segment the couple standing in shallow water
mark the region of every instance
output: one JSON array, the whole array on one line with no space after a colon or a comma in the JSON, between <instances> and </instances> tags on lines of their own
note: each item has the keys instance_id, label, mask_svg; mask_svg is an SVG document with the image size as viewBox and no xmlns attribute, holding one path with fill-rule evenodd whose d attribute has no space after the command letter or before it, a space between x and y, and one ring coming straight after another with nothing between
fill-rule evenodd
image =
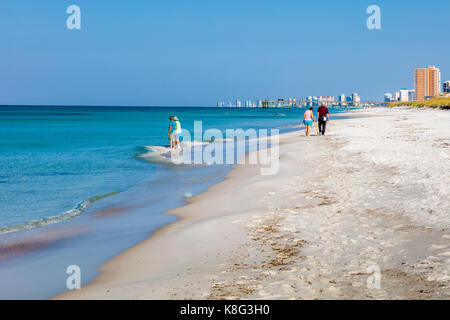
<instances>
[{"instance_id":1,"label":"couple standing in shallow water","mask_svg":"<svg viewBox=\"0 0 450 320\"><path fill-rule=\"evenodd\" d=\"M179 119L175 116L170 115L169 118L170 121L168 131L168 135L170 142L170 148L173 150L176 146L177 150L181 149L180 141L182 141L182 132L181 125Z\"/></svg>"},{"instance_id":2,"label":"couple standing in shallow water","mask_svg":"<svg viewBox=\"0 0 450 320\"><path fill-rule=\"evenodd\" d=\"M328 108L324 105L320 106L318 110L317 116L319 129L318 130L318 135L325 135L327 121L329 121L329 113ZM310 136L311 130L313 123L317 121L316 120L313 113L313 108L311 107L307 110L306 110L303 116L303 122L305 126L305 134L306 136Z\"/></svg>"}]
</instances>

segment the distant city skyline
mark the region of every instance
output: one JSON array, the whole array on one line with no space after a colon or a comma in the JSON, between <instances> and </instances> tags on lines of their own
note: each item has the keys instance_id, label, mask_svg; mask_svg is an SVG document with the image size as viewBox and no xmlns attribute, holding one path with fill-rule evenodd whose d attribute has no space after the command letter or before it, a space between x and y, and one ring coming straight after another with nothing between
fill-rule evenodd
<instances>
[{"instance_id":1,"label":"distant city skyline","mask_svg":"<svg viewBox=\"0 0 450 320\"><path fill-rule=\"evenodd\" d=\"M336 96L309 96L301 98L293 98L291 97L287 98L269 99L245 100L245 107L242 103L240 99L236 99L234 103L230 101L228 103L224 101L218 101L216 105L220 108L225 107L234 107L239 108L243 107L250 108L256 108L267 107L268 104L289 107L297 107L312 106L324 104L334 106L357 106L361 104L370 104L376 102L383 102L382 100L374 101L362 100L358 93L355 92L349 95L343 94Z\"/></svg>"},{"instance_id":2,"label":"distant city skyline","mask_svg":"<svg viewBox=\"0 0 450 320\"><path fill-rule=\"evenodd\" d=\"M444 31L450 28L450 2L432 0L425 2L416 0L380 1L376 3L381 9L382 28L370 30L366 27L367 8L373 1L338 1L324 0L305 3L290 0L270 1L238 1L214 2L203 0L192 2L177 0L169 2L157 2L137 0L132 3L82 0L73 1L25 0L19 1L5 0L0 3L0 28L5 31L0 34L0 105L120 105L143 106L215 106L217 101L236 102L236 97L248 97L241 101L244 107L247 99L258 105L258 99L270 99L327 95L338 97L344 92L357 92L365 100L383 100L383 94L390 88L414 88L413 73L414 67L435 65L441 68L443 82L450 80L450 43L446 41ZM81 8L81 30L66 28L67 7L73 3Z\"/></svg>"},{"instance_id":3,"label":"distant city skyline","mask_svg":"<svg viewBox=\"0 0 450 320\"><path fill-rule=\"evenodd\" d=\"M418 67L414 68L414 89L402 88L394 93L386 92L384 95L384 101L389 102L398 101L402 102L413 101L422 101L441 94L442 93L450 93L449 86L450 88L450 81L442 81L440 68L433 65L425 68L423 67Z\"/></svg>"}]
</instances>

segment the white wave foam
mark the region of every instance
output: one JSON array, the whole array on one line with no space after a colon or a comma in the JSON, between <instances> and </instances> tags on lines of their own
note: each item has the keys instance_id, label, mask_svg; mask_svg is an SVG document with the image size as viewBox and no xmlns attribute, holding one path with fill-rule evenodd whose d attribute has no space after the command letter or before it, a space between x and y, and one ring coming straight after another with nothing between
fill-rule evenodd
<instances>
[{"instance_id":1,"label":"white wave foam","mask_svg":"<svg viewBox=\"0 0 450 320\"><path fill-rule=\"evenodd\" d=\"M117 194L119 192L112 192L110 193L94 197L79 203L74 208L62 213L62 214L56 216L46 217L41 219L35 220L22 224L11 226L0 227L0 234L5 234L24 230L33 229L46 226L64 221L69 220L83 213L90 204L101 199L111 195Z\"/></svg>"},{"instance_id":2,"label":"white wave foam","mask_svg":"<svg viewBox=\"0 0 450 320\"><path fill-rule=\"evenodd\" d=\"M155 145L151 146L146 146L143 148L147 151L137 156L137 157L148 161L160 163L172 163L172 152L171 148L167 146L162 146ZM187 141L185 142L181 142L181 151L177 155L179 156L183 154L183 152L189 151L195 147L207 145L213 142L201 141Z\"/></svg>"}]
</instances>

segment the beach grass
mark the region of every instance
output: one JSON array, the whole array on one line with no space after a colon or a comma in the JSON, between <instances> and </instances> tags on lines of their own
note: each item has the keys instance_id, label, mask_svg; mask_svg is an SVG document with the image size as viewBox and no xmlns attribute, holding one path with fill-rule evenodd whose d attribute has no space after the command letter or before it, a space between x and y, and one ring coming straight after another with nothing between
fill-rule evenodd
<instances>
[{"instance_id":1,"label":"beach grass","mask_svg":"<svg viewBox=\"0 0 450 320\"><path fill-rule=\"evenodd\" d=\"M450 109L450 97L434 97L432 98L424 101L404 102L394 102L390 103L389 107L397 107L401 106L418 107L435 108L446 109Z\"/></svg>"}]
</instances>

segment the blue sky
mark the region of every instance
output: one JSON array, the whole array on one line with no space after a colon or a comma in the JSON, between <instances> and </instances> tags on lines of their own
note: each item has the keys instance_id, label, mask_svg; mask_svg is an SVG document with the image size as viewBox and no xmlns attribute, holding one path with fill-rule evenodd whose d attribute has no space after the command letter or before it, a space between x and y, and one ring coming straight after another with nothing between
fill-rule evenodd
<instances>
[{"instance_id":1,"label":"blue sky","mask_svg":"<svg viewBox=\"0 0 450 320\"><path fill-rule=\"evenodd\" d=\"M213 1L85 0L1 0L0 8L0 104L101 105L164 105L214 106L218 100L301 97L309 95L335 95L356 92L364 99L383 99L383 93L413 87L413 68L435 65L441 69L443 81L450 80L450 42L447 37L450 24L450 1L416 1L412 0L382 1L375 0L331 1L326 0L306 1L248 1L242 0ZM73 3L80 6L82 14L82 30L68 30L66 26L66 8ZM373 3L381 7L382 30L368 30L366 26L366 8Z\"/></svg>"}]
</instances>

